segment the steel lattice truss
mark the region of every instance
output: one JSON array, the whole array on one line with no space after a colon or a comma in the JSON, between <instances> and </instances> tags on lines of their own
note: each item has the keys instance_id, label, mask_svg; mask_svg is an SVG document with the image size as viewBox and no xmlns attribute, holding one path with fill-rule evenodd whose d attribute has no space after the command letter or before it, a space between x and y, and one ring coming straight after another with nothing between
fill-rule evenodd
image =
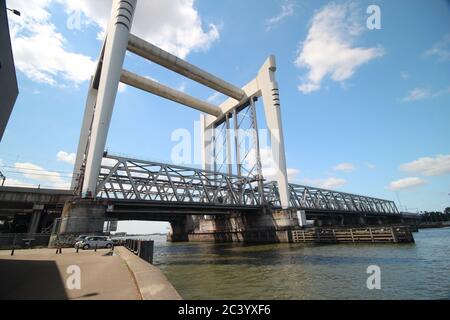
<instances>
[{"instance_id":1,"label":"steel lattice truss","mask_svg":"<svg viewBox=\"0 0 450 320\"><path fill-rule=\"evenodd\" d=\"M259 136L257 121L255 102L251 102L247 107L242 110L236 115L237 130L237 146L239 158L238 161L239 171L243 177L244 176L255 178L262 177L262 168L259 150Z\"/></svg>"},{"instance_id":2,"label":"steel lattice truss","mask_svg":"<svg viewBox=\"0 0 450 320\"><path fill-rule=\"evenodd\" d=\"M192 203L229 206L261 206L260 196L252 186L252 180L235 176L229 176L223 173L204 171L203 170L147 161L136 160L113 156L108 156L103 162L96 194L101 198L121 200L142 200L183 203Z\"/></svg>"},{"instance_id":3,"label":"steel lattice truss","mask_svg":"<svg viewBox=\"0 0 450 320\"><path fill-rule=\"evenodd\" d=\"M353 212L361 213L380 214L398 214L399 212L394 202L386 200L363 196L323 189L299 185L289 184L290 194L290 198L291 206L295 208L310 210ZM279 198L277 188L275 183L270 183L265 185L265 189L266 199L275 206L279 206Z\"/></svg>"},{"instance_id":4,"label":"steel lattice truss","mask_svg":"<svg viewBox=\"0 0 450 320\"><path fill-rule=\"evenodd\" d=\"M215 128L213 140L213 171L220 172L226 172L228 164L227 153L227 126L225 122Z\"/></svg>"},{"instance_id":5,"label":"steel lattice truss","mask_svg":"<svg viewBox=\"0 0 450 320\"><path fill-rule=\"evenodd\" d=\"M253 206L261 207L268 204L274 207L280 207L277 185L273 182L265 184L263 201L260 193L253 180L243 177L231 176L218 172L213 172L155 162L130 159L113 156L109 156L103 160L97 191L97 197L118 200L135 200L184 203L192 203L210 205L220 205L232 207ZM379 199L300 185L290 184L290 195L291 207L303 210L317 210L329 212L346 212L376 214L399 214L398 209L393 201Z\"/></svg>"}]
</instances>

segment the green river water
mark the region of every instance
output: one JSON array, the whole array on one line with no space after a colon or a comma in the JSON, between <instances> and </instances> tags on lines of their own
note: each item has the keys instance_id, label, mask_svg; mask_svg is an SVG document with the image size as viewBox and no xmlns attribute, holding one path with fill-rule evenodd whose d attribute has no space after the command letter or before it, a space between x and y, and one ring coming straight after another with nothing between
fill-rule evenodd
<instances>
[{"instance_id":1,"label":"green river water","mask_svg":"<svg viewBox=\"0 0 450 320\"><path fill-rule=\"evenodd\" d=\"M450 299L450 228L443 229L426 229L414 234L416 244L305 245L301 244L265 244L259 245L188 243L174 244L165 242L164 237L152 237L155 242L155 263L166 275L184 299ZM378 265L381 270L381 290L368 290L366 283L368 277L367 268L371 265Z\"/></svg>"}]
</instances>

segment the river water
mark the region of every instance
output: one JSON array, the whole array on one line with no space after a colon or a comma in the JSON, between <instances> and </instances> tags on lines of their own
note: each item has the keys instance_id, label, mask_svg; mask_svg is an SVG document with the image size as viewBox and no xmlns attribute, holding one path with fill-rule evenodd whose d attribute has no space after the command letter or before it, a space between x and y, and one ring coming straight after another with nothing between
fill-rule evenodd
<instances>
[{"instance_id":1,"label":"river water","mask_svg":"<svg viewBox=\"0 0 450 320\"><path fill-rule=\"evenodd\" d=\"M450 299L450 228L443 229L426 229L414 234L416 244L384 244L314 245L292 244L270 244L254 245L232 244L187 243L176 244L167 243L164 237L152 237L155 242L155 263L166 275L184 299ZM379 266L381 271L381 290L368 290L367 285L367 268L372 265Z\"/></svg>"}]
</instances>

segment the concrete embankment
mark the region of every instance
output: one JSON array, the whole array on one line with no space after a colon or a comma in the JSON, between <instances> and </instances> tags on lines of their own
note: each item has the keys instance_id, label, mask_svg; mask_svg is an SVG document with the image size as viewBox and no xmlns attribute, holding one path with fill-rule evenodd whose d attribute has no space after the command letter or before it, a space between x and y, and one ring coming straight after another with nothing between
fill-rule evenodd
<instances>
[{"instance_id":1,"label":"concrete embankment","mask_svg":"<svg viewBox=\"0 0 450 320\"><path fill-rule=\"evenodd\" d=\"M125 248L123 247L117 247L116 251L126 263L134 277L137 286L143 300L181 300L181 297L160 269L146 262Z\"/></svg>"},{"instance_id":2,"label":"concrete embankment","mask_svg":"<svg viewBox=\"0 0 450 320\"><path fill-rule=\"evenodd\" d=\"M55 249L16 250L13 257L10 250L0 251L0 300L26 300L30 299L45 300L130 300L153 299L182 299L167 279L159 269L144 261L123 248L116 248L116 252L113 256L109 250L87 251L80 250L77 254L74 248L62 249L62 254L57 254Z\"/></svg>"}]
</instances>

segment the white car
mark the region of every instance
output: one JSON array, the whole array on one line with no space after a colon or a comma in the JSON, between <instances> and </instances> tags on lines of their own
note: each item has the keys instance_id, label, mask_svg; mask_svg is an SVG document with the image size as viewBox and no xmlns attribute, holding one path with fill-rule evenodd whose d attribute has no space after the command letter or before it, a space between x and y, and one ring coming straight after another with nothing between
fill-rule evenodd
<instances>
[{"instance_id":1,"label":"white car","mask_svg":"<svg viewBox=\"0 0 450 320\"><path fill-rule=\"evenodd\" d=\"M80 249L87 250L96 248L100 249L101 248L106 248L111 249L114 245L114 244L112 240L105 236L88 236L90 237L86 237L84 240L78 241L75 245L75 247L82 248Z\"/></svg>"}]
</instances>

